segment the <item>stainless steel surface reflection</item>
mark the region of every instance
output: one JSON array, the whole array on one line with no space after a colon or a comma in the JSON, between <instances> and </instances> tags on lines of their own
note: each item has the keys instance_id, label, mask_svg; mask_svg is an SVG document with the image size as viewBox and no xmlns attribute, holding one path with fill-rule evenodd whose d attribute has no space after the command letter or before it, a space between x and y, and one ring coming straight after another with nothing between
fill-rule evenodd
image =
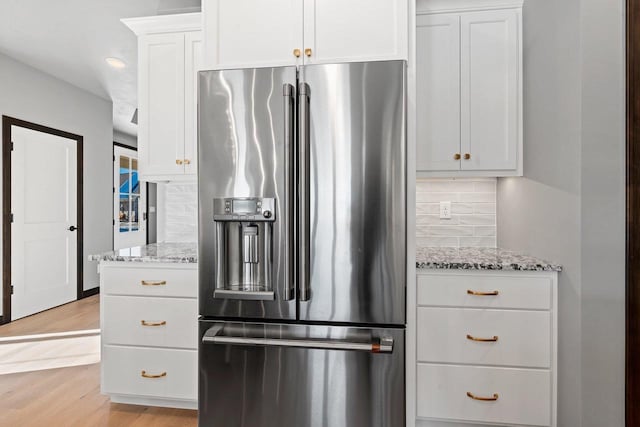
<instances>
[{"instance_id":1,"label":"stainless steel surface reflection","mask_svg":"<svg viewBox=\"0 0 640 427\"><path fill-rule=\"evenodd\" d=\"M243 341L265 339L309 343L340 343L364 346L385 337L393 341L393 350L389 353L371 353L358 347L348 350L297 347L285 345L219 344L200 340L200 365L208 368L200 370L199 411L199 427L399 427L405 425L404 395L404 330L348 327L244 323L232 323L200 321L200 336L205 338L208 330L223 327L223 333L215 330L209 335L220 334Z\"/></svg>"},{"instance_id":2,"label":"stainless steel surface reflection","mask_svg":"<svg viewBox=\"0 0 640 427\"><path fill-rule=\"evenodd\" d=\"M309 300L300 302L300 319L315 321L370 323L377 324L405 324L406 244L406 203L405 68L401 61L304 66L304 83L309 87L309 141L300 144L309 143L310 239Z\"/></svg>"},{"instance_id":3,"label":"stainless steel surface reflection","mask_svg":"<svg viewBox=\"0 0 640 427\"><path fill-rule=\"evenodd\" d=\"M228 316L250 318L296 319L296 302L292 299L286 271L292 264L288 257L290 247L286 231L291 225L286 220L292 207L290 202L292 195L287 185L289 171L285 168L292 149L290 140L292 120L284 114L290 100L283 95L283 87L296 81L296 67L208 71L199 73L199 144L198 148L199 246L199 298L200 314L206 316ZM242 269L242 277L250 278L249 283L272 283L275 296L267 298L251 290L242 297L224 290L217 294L227 298L214 298L217 269L222 269L223 259L216 250L216 246L223 248L235 244L229 241L216 243L216 224L213 219L213 200L222 198L272 198L276 201L275 211L279 215L272 225L272 232L268 234L272 260L260 270L252 261L256 254L255 239L249 234L240 237L236 245L230 253L240 253L240 248L253 250L242 254L237 263ZM240 231L255 231L248 219ZM233 279L238 273L230 270L227 276ZM259 224L259 232L264 232L265 224ZM259 249L257 256L263 256L263 250ZM264 233L257 236L261 242Z\"/></svg>"}]
</instances>

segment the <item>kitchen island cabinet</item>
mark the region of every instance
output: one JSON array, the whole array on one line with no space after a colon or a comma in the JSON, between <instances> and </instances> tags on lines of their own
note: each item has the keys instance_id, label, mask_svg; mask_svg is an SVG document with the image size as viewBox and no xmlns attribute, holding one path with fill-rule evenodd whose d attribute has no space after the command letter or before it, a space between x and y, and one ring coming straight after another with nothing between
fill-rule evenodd
<instances>
[{"instance_id":1,"label":"kitchen island cabinet","mask_svg":"<svg viewBox=\"0 0 640 427\"><path fill-rule=\"evenodd\" d=\"M155 244L92 256L92 260L101 261L99 266L101 289L101 392L110 396L112 402L193 409L197 409L197 347L198 343L197 270L195 244Z\"/></svg>"}]
</instances>

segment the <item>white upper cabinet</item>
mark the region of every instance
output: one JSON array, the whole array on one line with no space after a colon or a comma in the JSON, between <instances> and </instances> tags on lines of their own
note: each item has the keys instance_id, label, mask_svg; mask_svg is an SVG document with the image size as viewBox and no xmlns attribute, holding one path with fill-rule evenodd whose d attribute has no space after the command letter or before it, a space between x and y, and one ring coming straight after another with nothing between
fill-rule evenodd
<instances>
[{"instance_id":1,"label":"white upper cabinet","mask_svg":"<svg viewBox=\"0 0 640 427\"><path fill-rule=\"evenodd\" d=\"M434 0L419 2L416 24L417 152L417 168L419 176L522 176L522 16L522 0L503 1L495 7L487 0L477 3L457 1L449 3Z\"/></svg>"},{"instance_id":2,"label":"white upper cabinet","mask_svg":"<svg viewBox=\"0 0 640 427\"><path fill-rule=\"evenodd\" d=\"M140 174L144 177L151 175L168 174L183 174L183 166L175 160L184 158L184 100L185 96L184 83L184 35L179 34L159 34L140 36L139 41L139 63L138 98L139 102L138 117L138 144L140 167Z\"/></svg>"},{"instance_id":3,"label":"white upper cabinet","mask_svg":"<svg viewBox=\"0 0 640 427\"><path fill-rule=\"evenodd\" d=\"M303 46L302 33L303 0L202 0L205 47L205 64L208 69L224 69L295 65L301 63Z\"/></svg>"},{"instance_id":4,"label":"white upper cabinet","mask_svg":"<svg viewBox=\"0 0 640 427\"><path fill-rule=\"evenodd\" d=\"M519 136L519 102L518 11L512 9L470 13L461 15L461 65L460 69L461 109L461 148L463 155L470 154L470 159L462 160L461 170L517 170L517 152Z\"/></svg>"},{"instance_id":5,"label":"white upper cabinet","mask_svg":"<svg viewBox=\"0 0 640 427\"><path fill-rule=\"evenodd\" d=\"M416 32L417 45L416 66L419 73L416 83L416 107L419 114L417 122L417 133L418 139L416 164L418 170L454 171L460 169L460 16L453 14L418 16Z\"/></svg>"},{"instance_id":6,"label":"white upper cabinet","mask_svg":"<svg viewBox=\"0 0 640 427\"><path fill-rule=\"evenodd\" d=\"M400 59L408 59L408 0L269 0L203 0L205 67L211 69L224 69L298 65L308 64Z\"/></svg>"},{"instance_id":7,"label":"white upper cabinet","mask_svg":"<svg viewBox=\"0 0 640 427\"><path fill-rule=\"evenodd\" d=\"M198 71L203 69L203 45L202 31L185 32L185 97L184 110L185 124L184 157L185 161L184 168L185 175L195 176L197 173L197 115Z\"/></svg>"},{"instance_id":8,"label":"white upper cabinet","mask_svg":"<svg viewBox=\"0 0 640 427\"><path fill-rule=\"evenodd\" d=\"M197 73L202 67L201 13L170 15L126 19L122 21L138 35L138 150L140 178L146 181L192 180L196 179L197 165Z\"/></svg>"},{"instance_id":9,"label":"white upper cabinet","mask_svg":"<svg viewBox=\"0 0 640 427\"><path fill-rule=\"evenodd\" d=\"M407 59L408 51L408 0L304 0L304 64L352 62L382 60Z\"/></svg>"}]
</instances>

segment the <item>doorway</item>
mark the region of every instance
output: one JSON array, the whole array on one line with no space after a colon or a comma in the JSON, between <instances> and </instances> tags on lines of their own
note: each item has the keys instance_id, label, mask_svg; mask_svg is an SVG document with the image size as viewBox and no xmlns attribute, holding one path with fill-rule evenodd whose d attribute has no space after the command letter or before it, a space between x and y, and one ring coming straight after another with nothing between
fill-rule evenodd
<instances>
[{"instance_id":1,"label":"doorway","mask_svg":"<svg viewBox=\"0 0 640 427\"><path fill-rule=\"evenodd\" d=\"M113 246L114 250L145 245L147 241L147 186L139 180L138 155L136 150L118 145L114 145L113 167L114 175L114 198L113 202L114 216Z\"/></svg>"},{"instance_id":2,"label":"doorway","mask_svg":"<svg viewBox=\"0 0 640 427\"><path fill-rule=\"evenodd\" d=\"M83 137L74 134L9 117L3 115L3 171L2 175L3 231L2 253L3 263L3 308L2 319L5 323L67 303L83 297L82 252L83 247L82 226L83 220L82 205Z\"/></svg>"}]
</instances>

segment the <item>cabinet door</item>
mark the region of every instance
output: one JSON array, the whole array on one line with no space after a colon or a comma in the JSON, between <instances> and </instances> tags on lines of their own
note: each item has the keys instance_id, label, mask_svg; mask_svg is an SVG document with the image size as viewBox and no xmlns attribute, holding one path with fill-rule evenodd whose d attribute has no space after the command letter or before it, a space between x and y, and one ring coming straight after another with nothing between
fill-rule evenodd
<instances>
[{"instance_id":1,"label":"cabinet door","mask_svg":"<svg viewBox=\"0 0 640 427\"><path fill-rule=\"evenodd\" d=\"M153 175L170 175L183 174L184 168L181 162L184 157L184 33L179 33L141 36L139 40L139 148L140 173L143 177Z\"/></svg>"},{"instance_id":2,"label":"cabinet door","mask_svg":"<svg viewBox=\"0 0 640 427\"><path fill-rule=\"evenodd\" d=\"M205 66L209 69L250 68L259 67L298 65L303 58L294 56L294 49L302 50L302 34L303 0L203 0L202 4L204 24Z\"/></svg>"},{"instance_id":3,"label":"cabinet door","mask_svg":"<svg viewBox=\"0 0 640 427\"><path fill-rule=\"evenodd\" d=\"M416 100L417 116L416 120L417 128L417 155L416 164L417 170L428 171L446 171L459 170L461 161L454 156L460 153L460 88L459 84L460 70L460 15L450 14L442 15L423 15L417 17L416 40L416 59L417 87Z\"/></svg>"},{"instance_id":4,"label":"cabinet door","mask_svg":"<svg viewBox=\"0 0 640 427\"><path fill-rule=\"evenodd\" d=\"M199 31L185 33L185 129L184 152L185 162L184 169L186 175L195 175L197 172L197 82L197 72L203 69L202 56L202 33Z\"/></svg>"},{"instance_id":5,"label":"cabinet door","mask_svg":"<svg viewBox=\"0 0 640 427\"><path fill-rule=\"evenodd\" d=\"M471 158L462 160L462 170L512 170L517 168L517 154L519 143L519 39L518 35L519 12L515 9L466 13L461 15L461 148L464 156L467 152Z\"/></svg>"},{"instance_id":6,"label":"cabinet door","mask_svg":"<svg viewBox=\"0 0 640 427\"><path fill-rule=\"evenodd\" d=\"M354 62L378 60L408 59L408 0L304 0L304 31L305 63L317 63ZM311 56L307 55L307 49L311 49Z\"/></svg>"}]
</instances>

